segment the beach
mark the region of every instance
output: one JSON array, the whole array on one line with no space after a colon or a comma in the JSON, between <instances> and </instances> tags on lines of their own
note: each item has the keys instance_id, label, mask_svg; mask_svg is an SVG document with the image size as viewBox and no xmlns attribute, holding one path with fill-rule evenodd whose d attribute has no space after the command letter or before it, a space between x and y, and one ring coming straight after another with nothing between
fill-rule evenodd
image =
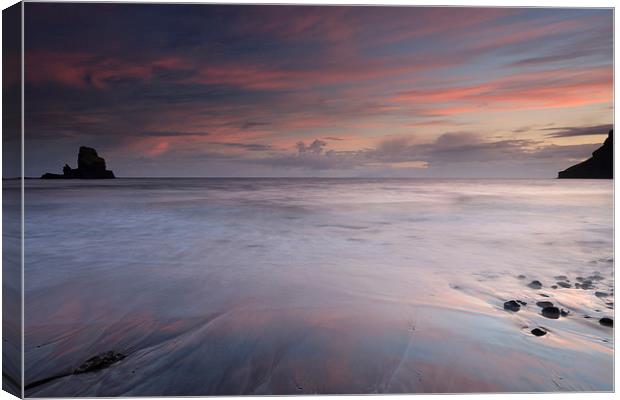
<instances>
[{"instance_id":1,"label":"beach","mask_svg":"<svg viewBox=\"0 0 620 400\"><path fill-rule=\"evenodd\" d=\"M285 179L165 178L99 181L25 180L25 380L27 397L273 394L437 393L613 391L613 328L600 324L600 318L614 318L613 180ZM112 350L124 357L97 371L74 373L87 359ZM540 301L548 301L564 313L556 319L543 316ZM520 300L518 312L504 309L504 302ZM531 334L535 327L546 332L542 337Z\"/></svg>"}]
</instances>

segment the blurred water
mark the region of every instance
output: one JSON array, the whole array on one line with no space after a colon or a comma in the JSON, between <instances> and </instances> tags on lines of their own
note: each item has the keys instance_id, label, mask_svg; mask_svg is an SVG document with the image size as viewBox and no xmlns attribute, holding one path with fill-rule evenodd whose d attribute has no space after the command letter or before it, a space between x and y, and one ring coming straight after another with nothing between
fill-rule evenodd
<instances>
[{"instance_id":1,"label":"blurred water","mask_svg":"<svg viewBox=\"0 0 620 400\"><path fill-rule=\"evenodd\" d=\"M105 371L64 377L29 389L27 396L71 396L422 392L465 392L613 390L613 330L599 325L598 318L613 315L613 185L612 181L506 180L214 179L122 179L110 181L26 181L25 384L72 371L85 360L102 351L117 350L129 356ZM591 290L550 288L556 275L566 275L570 281L597 273L602 277ZM549 300L570 311L569 317L553 320L542 317L535 301ZM529 304L516 314L503 311L502 302L520 298ZM550 331L545 337L533 337L529 330L540 325ZM536 278L544 287L535 291L525 285ZM595 290L609 294L606 298L594 296Z\"/></svg>"}]
</instances>

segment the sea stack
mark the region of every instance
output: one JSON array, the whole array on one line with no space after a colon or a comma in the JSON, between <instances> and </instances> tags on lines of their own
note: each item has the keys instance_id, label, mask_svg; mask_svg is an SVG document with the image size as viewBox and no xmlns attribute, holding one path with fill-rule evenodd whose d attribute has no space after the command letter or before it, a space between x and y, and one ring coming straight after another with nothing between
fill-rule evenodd
<instances>
[{"instance_id":1,"label":"sea stack","mask_svg":"<svg viewBox=\"0 0 620 400\"><path fill-rule=\"evenodd\" d=\"M73 170L67 163L63 168L63 174L46 173L40 177L43 179L111 179L115 178L113 171L107 170L105 160L99 156L94 148L81 146L79 150L78 159L77 163L79 168Z\"/></svg>"},{"instance_id":2,"label":"sea stack","mask_svg":"<svg viewBox=\"0 0 620 400\"><path fill-rule=\"evenodd\" d=\"M558 179L613 179L613 130L610 130L607 137L602 146L592 153L592 157L563 171L558 172Z\"/></svg>"}]
</instances>

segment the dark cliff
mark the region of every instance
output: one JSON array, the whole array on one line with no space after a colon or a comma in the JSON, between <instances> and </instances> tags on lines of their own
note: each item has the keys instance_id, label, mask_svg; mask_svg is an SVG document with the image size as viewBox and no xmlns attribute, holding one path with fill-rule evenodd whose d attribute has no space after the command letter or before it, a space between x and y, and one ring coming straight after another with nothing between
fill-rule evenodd
<instances>
[{"instance_id":1,"label":"dark cliff","mask_svg":"<svg viewBox=\"0 0 620 400\"><path fill-rule=\"evenodd\" d=\"M558 172L558 179L613 179L613 130L610 130L608 136L601 147L596 150L592 153L592 157L563 171Z\"/></svg>"},{"instance_id":2,"label":"dark cliff","mask_svg":"<svg viewBox=\"0 0 620 400\"><path fill-rule=\"evenodd\" d=\"M63 174L59 174L47 173L41 176L42 179L112 179L116 177L111 170L107 170L105 160L101 157L99 157L95 149L83 146L79 148L78 161L78 169L72 169L67 163L63 168Z\"/></svg>"}]
</instances>

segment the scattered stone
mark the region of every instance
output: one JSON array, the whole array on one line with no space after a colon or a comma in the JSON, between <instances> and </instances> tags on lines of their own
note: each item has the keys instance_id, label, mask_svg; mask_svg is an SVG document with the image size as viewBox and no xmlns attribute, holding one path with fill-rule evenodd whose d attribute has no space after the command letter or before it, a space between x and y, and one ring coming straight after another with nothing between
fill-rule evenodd
<instances>
[{"instance_id":1,"label":"scattered stone","mask_svg":"<svg viewBox=\"0 0 620 400\"><path fill-rule=\"evenodd\" d=\"M579 283L575 283L575 288L580 288L581 286L581 284Z\"/></svg>"},{"instance_id":2,"label":"scattered stone","mask_svg":"<svg viewBox=\"0 0 620 400\"><path fill-rule=\"evenodd\" d=\"M551 297L549 295L542 293L538 294L542 297Z\"/></svg>"},{"instance_id":3,"label":"scattered stone","mask_svg":"<svg viewBox=\"0 0 620 400\"><path fill-rule=\"evenodd\" d=\"M542 288L542 285L540 281L536 280L533 281L527 285L529 287L533 289L538 289Z\"/></svg>"},{"instance_id":4,"label":"scattered stone","mask_svg":"<svg viewBox=\"0 0 620 400\"><path fill-rule=\"evenodd\" d=\"M563 317L567 317L570 312L568 310L562 309L561 308L560 315Z\"/></svg>"},{"instance_id":5,"label":"scattered stone","mask_svg":"<svg viewBox=\"0 0 620 400\"><path fill-rule=\"evenodd\" d=\"M604 292L600 292L598 291L594 293L596 297L602 298L603 297L608 297L608 294Z\"/></svg>"},{"instance_id":6,"label":"scattered stone","mask_svg":"<svg viewBox=\"0 0 620 400\"><path fill-rule=\"evenodd\" d=\"M520 306L518 302L514 300L511 300L504 303L504 309L507 310L511 311L516 312L520 310Z\"/></svg>"},{"instance_id":7,"label":"scattered stone","mask_svg":"<svg viewBox=\"0 0 620 400\"><path fill-rule=\"evenodd\" d=\"M560 282L562 281L558 282L557 281L557 285L563 288L570 288L571 286L570 284L566 282Z\"/></svg>"},{"instance_id":8,"label":"scattered stone","mask_svg":"<svg viewBox=\"0 0 620 400\"><path fill-rule=\"evenodd\" d=\"M613 321L612 319L607 317L604 317L600 319L599 322L602 326L611 327L613 327Z\"/></svg>"},{"instance_id":9,"label":"scattered stone","mask_svg":"<svg viewBox=\"0 0 620 400\"><path fill-rule=\"evenodd\" d=\"M567 276L563 275L557 275L559 276L555 276L554 279L559 280L567 280Z\"/></svg>"},{"instance_id":10,"label":"scattered stone","mask_svg":"<svg viewBox=\"0 0 620 400\"><path fill-rule=\"evenodd\" d=\"M517 278L520 279L525 279L526 277L527 276L520 274L522 275L518 275Z\"/></svg>"},{"instance_id":11,"label":"scattered stone","mask_svg":"<svg viewBox=\"0 0 620 400\"><path fill-rule=\"evenodd\" d=\"M541 312L543 316L544 316L551 319L558 319L560 316L560 310L556 307L550 306L552 307L547 307L543 308Z\"/></svg>"},{"instance_id":12,"label":"scattered stone","mask_svg":"<svg viewBox=\"0 0 620 400\"><path fill-rule=\"evenodd\" d=\"M528 304L524 301L520 300L516 300L517 302L518 303L524 306Z\"/></svg>"},{"instance_id":13,"label":"scattered stone","mask_svg":"<svg viewBox=\"0 0 620 400\"><path fill-rule=\"evenodd\" d=\"M589 319L593 318L589 315L584 315L584 318Z\"/></svg>"},{"instance_id":14,"label":"scattered stone","mask_svg":"<svg viewBox=\"0 0 620 400\"><path fill-rule=\"evenodd\" d=\"M584 280L581 284L581 289L585 290L592 289L593 287L592 281L588 280Z\"/></svg>"},{"instance_id":15,"label":"scattered stone","mask_svg":"<svg viewBox=\"0 0 620 400\"><path fill-rule=\"evenodd\" d=\"M533 335L538 337L543 336L547 334L547 331L544 330L539 328L534 328L531 332Z\"/></svg>"},{"instance_id":16,"label":"scattered stone","mask_svg":"<svg viewBox=\"0 0 620 400\"><path fill-rule=\"evenodd\" d=\"M596 281L604 280L604 277L599 275L592 275L587 277L589 278L587 279L594 280L598 280Z\"/></svg>"},{"instance_id":17,"label":"scattered stone","mask_svg":"<svg viewBox=\"0 0 620 400\"><path fill-rule=\"evenodd\" d=\"M585 279L583 277L579 276L580 277L576 277L576 280L580 282L581 282Z\"/></svg>"},{"instance_id":18,"label":"scattered stone","mask_svg":"<svg viewBox=\"0 0 620 400\"><path fill-rule=\"evenodd\" d=\"M553 289L557 289L559 287L556 285L551 285L552 290Z\"/></svg>"},{"instance_id":19,"label":"scattered stone","mask_svg":"<svg viewBox=\"0 0 620 400\"><path fill-rule=\"evenodd\" d=\"M537 306L543 308L549 307L553 307L553 303L549 301L541 301L536 303Z\"/></svg>"},{"instance_id":20,"label":"scattered stone","mask_svg":"<svg viewBox=\"0 0 620 400\"><path fill-rule=\"evenodd\" d=\"M108 351L92 357L86 361L74 370L74 374L80 374L88 372L100 370L106 368L115 363L125 358L127 356L115 351Z\"/></svg>"}]
</instances>

